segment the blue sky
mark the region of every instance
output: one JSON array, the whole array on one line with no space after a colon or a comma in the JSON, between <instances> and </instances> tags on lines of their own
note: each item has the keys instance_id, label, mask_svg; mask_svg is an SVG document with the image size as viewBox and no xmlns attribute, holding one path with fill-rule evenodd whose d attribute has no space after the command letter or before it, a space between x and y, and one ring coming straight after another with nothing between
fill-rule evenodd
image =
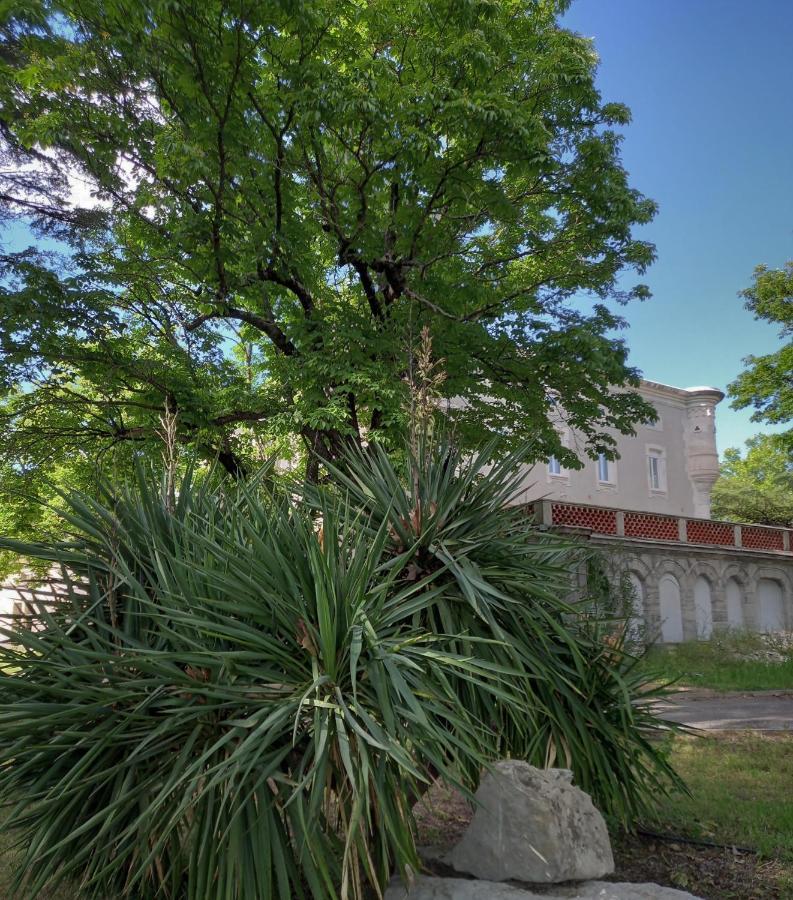
<instances>
[{"instance_id":1,"label":"blue sky","mask_svg":"<svg viewBox=\"0 0 793 900\"><path fill-rule=\"evenodd\" d=\"M779 266L793 257L793 4L788 0L580 0L575 0L565 19L566 26L593 39L601 60L597 82L606 100L625 102L632 109L633 121L624 131L623 158L634 186L658 202L660 210L654 222L639 233L657 245L658 260L644 278L653 292L653 299L624 311L631 327L626 333L632 361L648 378L680 386L711 384L723 389L741 370L743 356L768 352L780 346L775 328L755 321L736 293L750 282L755 264ZM750 421L750 411L731 411L727 398L717 411L719 449L737 445L766 427Z\"/></svg>"}]
</instances>

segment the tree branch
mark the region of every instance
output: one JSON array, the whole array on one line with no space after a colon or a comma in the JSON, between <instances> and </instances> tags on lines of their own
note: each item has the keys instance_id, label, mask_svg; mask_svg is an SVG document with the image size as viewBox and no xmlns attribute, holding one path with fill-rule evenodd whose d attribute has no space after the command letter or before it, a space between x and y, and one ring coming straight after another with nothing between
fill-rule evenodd
<instances>
[{"instance_id":1,"label":"tree branch","mask_svg":"<svg viewBox=\"0 0 793 900\"><path fill-rule=\"evenodd\" d=\"M200 315L184 326L186 332L193 332L208 321L215 319L232 319L244 322L261 331L268 337L280 352L287 356L294 356L299 354L296 346L273 320L257 314L224 303L220 308L213 312Z\"/></svg>"}]
</instances>

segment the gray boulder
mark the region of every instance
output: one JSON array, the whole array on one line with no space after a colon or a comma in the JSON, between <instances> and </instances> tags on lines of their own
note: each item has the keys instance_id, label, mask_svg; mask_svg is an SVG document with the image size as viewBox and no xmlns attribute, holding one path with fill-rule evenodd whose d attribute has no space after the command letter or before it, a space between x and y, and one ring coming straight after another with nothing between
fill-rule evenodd
<instances>
[{"instance_id":1,"label":"gray boulder","mask_svg":"<svg viewBox=\"0 0 793 900\"><path fill-rule=\"evenodd\" d=\"M538 894L510 885L488 881L481 881L451 878L436 878L419 876L408 893L401 882L393 881L385 893L385 900L700 900L691 894L673 889L652 884L608 883L600 881L585 882L570 888L556 888L553 894Z\"/></svg>"},{"instance_id":2,"label":"gray boulder","mask_svg":"<svg viewBox=\"0 0 793 900\"><path fill-rule=\"evenodd\" d=\"M537 883L553 883L575 880L597 879L614 871L614 861L605 822L588 795L572 784L572 772L558 769L541 770L517 760L500 761L483 779L476 794L477 805L472 822L460 841L445 859L455 870L491 881L513 880Z\"/></svg>"}]
</instances>

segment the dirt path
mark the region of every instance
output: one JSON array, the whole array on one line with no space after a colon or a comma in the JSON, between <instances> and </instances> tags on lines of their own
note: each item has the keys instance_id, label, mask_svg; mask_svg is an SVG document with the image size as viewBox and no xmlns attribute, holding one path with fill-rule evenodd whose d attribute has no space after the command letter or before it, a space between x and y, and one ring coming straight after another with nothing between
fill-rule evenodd
<instances>
[{"instance_id":1,"label":"dirt path","mask_svg":"<svg viewBox=\"0 0 793 900\"><path fill-rule=\"evenodd\" d=\"M793 692L771 691L725 693L698 689L682 689L667 701L658 704L659 713L664 717L699 729L711 731L730 730L779 731L793 731Z\"/></svg>"}]
</instances>

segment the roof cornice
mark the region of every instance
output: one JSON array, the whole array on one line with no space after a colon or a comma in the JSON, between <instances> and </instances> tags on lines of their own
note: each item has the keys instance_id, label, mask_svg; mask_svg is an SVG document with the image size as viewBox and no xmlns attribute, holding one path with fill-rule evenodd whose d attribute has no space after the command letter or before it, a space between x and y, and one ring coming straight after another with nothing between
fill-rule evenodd
<instances>
[{"instance_id":1,"label":"roof cornice","mask_svg":"<svg viewBox=\"0 0 793 900\"><path fill-rule=\"evenodd\" d=\"M687 388L681 388L642 378L640 385L640 391L665 398L674 398L684 403L688 403L696 399L711 399L715 404L724 399L725 393L718 388L707 386L699 386Z\"/></svg>"}]
</instances>

